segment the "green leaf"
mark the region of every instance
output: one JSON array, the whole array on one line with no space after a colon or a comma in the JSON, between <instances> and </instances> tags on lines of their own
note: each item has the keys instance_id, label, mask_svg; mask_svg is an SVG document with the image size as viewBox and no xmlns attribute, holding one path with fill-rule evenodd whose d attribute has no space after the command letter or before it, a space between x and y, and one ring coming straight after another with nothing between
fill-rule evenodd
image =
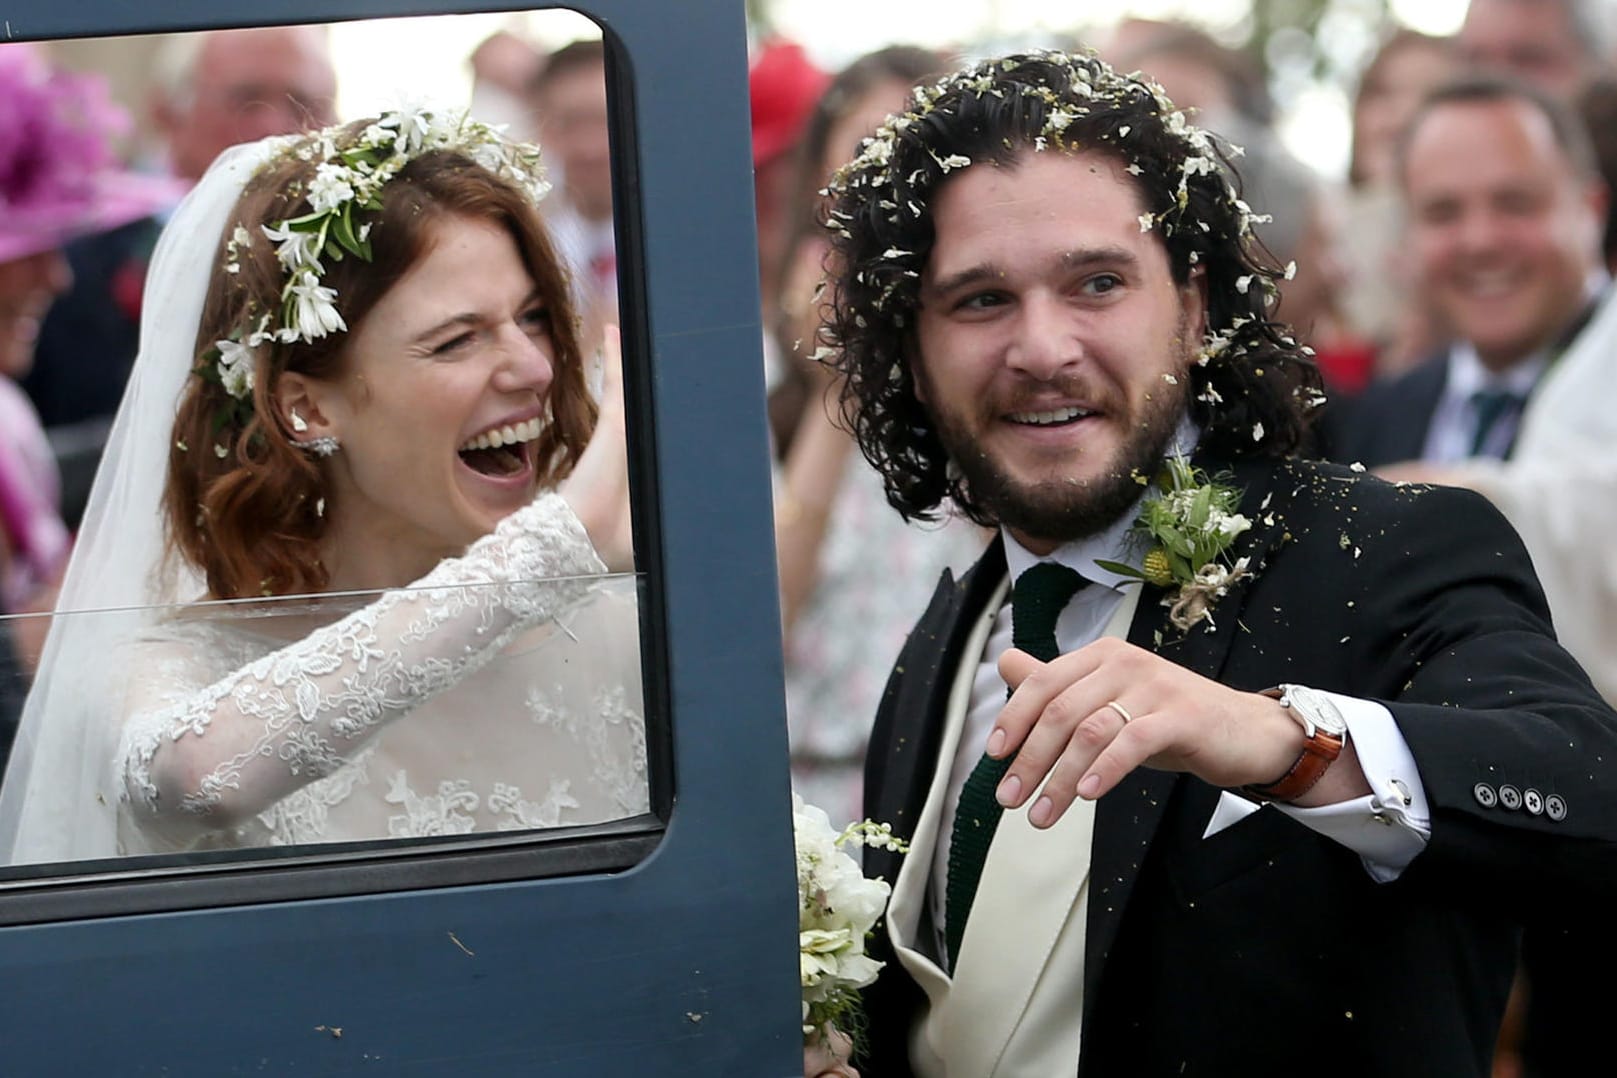
<instances>
[{"instance_id":1,"label":"green leaf","mask_svg":"<svg viewBox=\"0 0 1617 1078\"><path fill-rule=\"evenodd\" d=\"M344 250L364 259L361 246L353 226L352 215L353 202L344 203L341 211L334 219L332 229L334 237Z\"/></svg>"},{"instance_id":2,"label":"green leaf","mask_svg":"<svg viewBox=\"0 0 1617 1078\"><path fill-rule=\"evenodd\" d=\"M1096 559L1095 564L1099 567L1113 573L1130 578L1144 580L1145 576L1141 570L1123 563L1108 560Z\"/></svg>"},{"instance_id":3,"label":"green leaf","mask_svg":"<svg viewBox=\"0 0 1617 1078\"><path fill-rule=\"evenodd\" d=\"M1194 578L1194 570L1187 560L1171 549L1166 552L1175 579L1186 584Z\"/></svg>"},{"instance_id":4,"label":"green leaf","mask_svg":"<svg viewBox=\"0 0 1617 1078\"><path fill-rule=\"evenodd\" d=\"M1194 549L1192 543L1179 529L1170 527L1162 529L1159 537L1170 553L1176 553L1185 558L1189 558L1193 556Z\"/></svg>"},{"instance_id":5,"label":"green leaf","mask_svg":"<svg viewBox=\"0 0 1617 1078\"><path fill-rule=\"evenodd\" d=\"M1199 531L1205 527L1211 510L1214 491L1212 487L1201 487L1193 496L1187 520L1188 528Z\"/></svg>"}]
</instances>

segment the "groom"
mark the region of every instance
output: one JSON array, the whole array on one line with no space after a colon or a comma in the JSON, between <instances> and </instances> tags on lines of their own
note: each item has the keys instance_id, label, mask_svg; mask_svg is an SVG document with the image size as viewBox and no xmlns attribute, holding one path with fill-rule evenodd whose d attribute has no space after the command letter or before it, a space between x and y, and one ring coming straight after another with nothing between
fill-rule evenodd
<instances>
[{"instance_id":1,"label":"groom","mask_svg":"<svg viewBox=\"0 0 1617 1078\"><path fill-rule=\"evenodd\" d=\"M1485 1074L1515 962L1518 917L1615 876L1617 784L1601 773L1617 756L1617 719L1553 639L1541 593L1518 539L1482 499L1450 489L1399 487L1299 458L1320 384L1306 350L1268 316L1275 278L1251 242L1252 213L1229 186L1219 150L1152 87L1085 56L1044 54L987 61L923 91L833 180L829 213L837 268L828 333L857 437L901 514L932 516L944 502L1001 533L969 575L944 580L898 660L875 725L867 768L866 810L911 840L907 856L872 850L867 868L895 883L879 953L889 964L866 996L871 1075Z\"/></svg>"}]
</instances>

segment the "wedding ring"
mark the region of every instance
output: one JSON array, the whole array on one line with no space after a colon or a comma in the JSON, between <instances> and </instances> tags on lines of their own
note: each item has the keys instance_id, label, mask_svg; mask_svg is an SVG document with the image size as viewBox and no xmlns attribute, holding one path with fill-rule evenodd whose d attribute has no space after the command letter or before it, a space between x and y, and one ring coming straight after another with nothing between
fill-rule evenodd
<instances>
[{"instance_id":1,"label":"wedding ring","mask_svg":"<svg viewBox=\"0 0 1617 1078\"><path fill-rule=\"evenodd\" d=\"M1106 703L1106 706L1114 710L1126 725L1132 721L1132 716L1125 707L1115 700L1111 700Z\"/></svg>"}]
</instances>

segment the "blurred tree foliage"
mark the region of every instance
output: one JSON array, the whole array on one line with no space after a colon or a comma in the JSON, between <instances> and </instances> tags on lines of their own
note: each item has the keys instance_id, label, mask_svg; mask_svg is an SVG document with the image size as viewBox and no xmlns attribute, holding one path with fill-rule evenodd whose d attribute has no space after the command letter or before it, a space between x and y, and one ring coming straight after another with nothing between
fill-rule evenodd
<instances>
[{"instance_id":1,"label":"blurred tree foliage","mask_svg":"<svg viewBox=\"0 0 1617 1078\"><path fill-rule=\"evenodd\" d=\"M772 9L773 5L771 0L745 0L745 8L748 25L752 33L759 38L767 36L773 29Z\"/></svg>"},{"instance_id":2,"label":"blurred tree foliage","mask_svg":"<svg viewBox=\"0 0 1617 1078\"><path fill-rule=\"evenodd\" d=\"M1335 82L1342 77L1344 62L1357 69L1367 51L1373 47L1393 21L1387 0L1249 0L1248 32L1245 42L1231 42L1242 46L1271 78L1289 75Z\"/></svg>"}]
</instances>

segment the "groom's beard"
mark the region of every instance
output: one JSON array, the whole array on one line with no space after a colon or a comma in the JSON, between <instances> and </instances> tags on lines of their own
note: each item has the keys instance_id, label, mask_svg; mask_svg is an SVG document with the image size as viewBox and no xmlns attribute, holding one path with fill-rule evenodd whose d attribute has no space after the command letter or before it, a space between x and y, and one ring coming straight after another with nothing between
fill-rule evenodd
<instances>
[{"instance_id":1,"label":"groom's beard","mask_svg":"<svg viewBox=\"0 0 1617 1078\"><path fill-rule=\"evenodd\" d=\"M998 461L975 445L963 417L929 408L939 438L962 477L966 491L975 505L1000 524L1022 535L1058 544L1092 536L1108 529L1137 502L1142 492L1141 477L1149 479L1159 472L1188 405L1187 378L1181 377L1177 385L1161 384L1127 428L1129 434L1100 475L1079 479L1060 477L1032 482L1023 482L1010 475Z\"/></svg>"}]
</instances>

